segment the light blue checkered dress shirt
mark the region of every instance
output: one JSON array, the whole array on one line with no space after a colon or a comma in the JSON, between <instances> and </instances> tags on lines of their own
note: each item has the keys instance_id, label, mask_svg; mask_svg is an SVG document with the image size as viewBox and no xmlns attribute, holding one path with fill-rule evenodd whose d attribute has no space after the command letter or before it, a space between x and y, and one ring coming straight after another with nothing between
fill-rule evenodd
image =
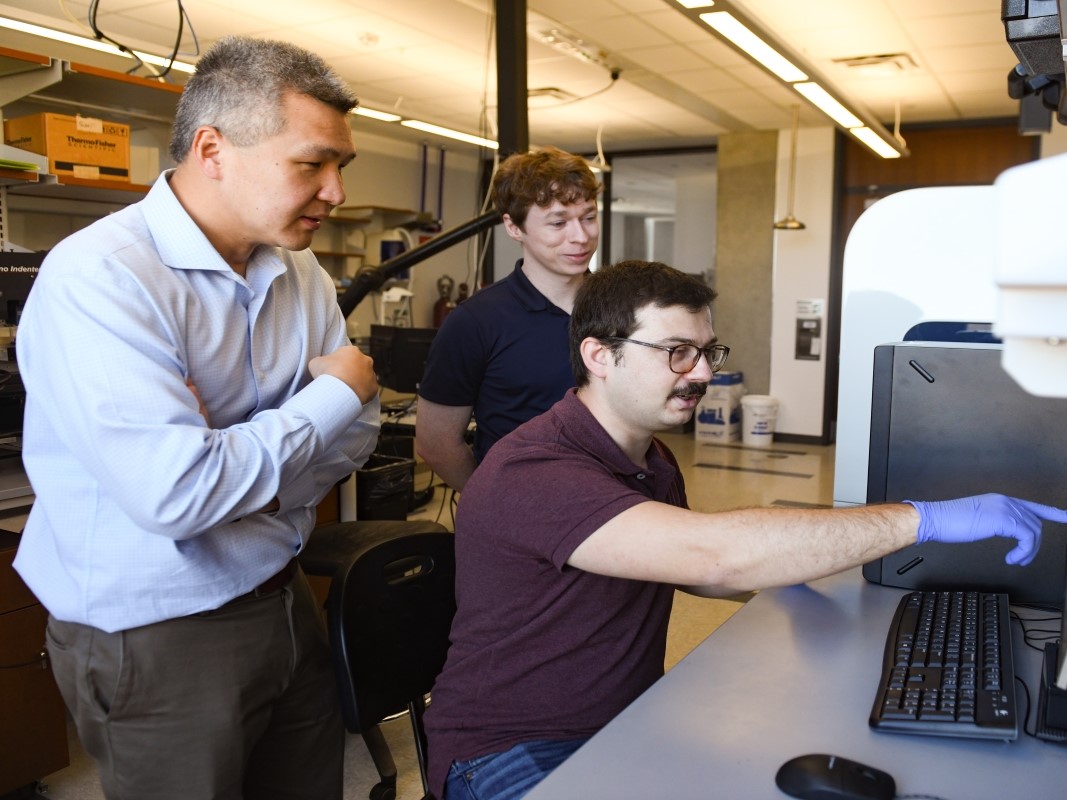
<instances>
[{"instance_id":1,"label":"light blue checkered dress shirt","mask_svg":"<svg viewBox=\"0 0 1067 800\"><path fill-rule=\"evenodd\" d=\"M315 507L332 485L361 466L375 446L380 425L378 400L364 406L344 382L326 375L312 381L306 367L310 359L349 343L333 284L311 253L259 247L248 264L246 280L229 268L160 177L146 198L68 237L50 252L37 278L17 331L17 361L27 390L22 458L36 496L16 557L16 569L52 616L115 631L215 608L273 575L299 551L314 525ZM186 381L198 388L208 413L209 428ZM277 514L257 513L276 496L281 504Z\"/></svg>"}]
</instances>

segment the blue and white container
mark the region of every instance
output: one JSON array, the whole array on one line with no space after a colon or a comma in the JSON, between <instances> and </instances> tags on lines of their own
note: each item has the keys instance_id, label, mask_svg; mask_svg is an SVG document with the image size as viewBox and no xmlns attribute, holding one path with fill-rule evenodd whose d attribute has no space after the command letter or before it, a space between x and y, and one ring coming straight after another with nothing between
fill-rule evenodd
<instances>
[{"instance_id":1,"label":"blue and white container","mask_svg":"<svg viewBox=\"0 0 1067 800\"><path fill-rule=\"evenodd\" d=\"M697 444L717 444L741 441L741 414L740 401L745 392L742 372L720 372L713 375L706 394L699 404L696 412L694 429Z\"/></svg>"}]
</instances>

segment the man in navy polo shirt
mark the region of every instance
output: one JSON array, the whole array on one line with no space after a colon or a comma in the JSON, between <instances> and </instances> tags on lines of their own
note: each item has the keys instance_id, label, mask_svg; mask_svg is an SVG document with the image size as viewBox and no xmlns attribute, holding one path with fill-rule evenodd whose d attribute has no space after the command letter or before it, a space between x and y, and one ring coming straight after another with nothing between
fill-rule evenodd
<instances>
[{"instance_id":1,"label":"man in navy polo shirt","mask_svg":"<svg viewBox=\"0 0 1067 800\"><path fill-rule=\"evenodd\" d=\"M601 186L584 159L550 146L511 156L502 162L493 178L492 199L503 218L505 233L522 245L523 255L510 275L473 295L448 315L431 348L420 387L416 432L416 451L450 487L460 492L472 472L495 442L522 423L547 410L574 385L568 350L569 313L599 241L597 199ZM472 451L465 439L472 413L477 423Z\"/></svg>"}]
</instances>

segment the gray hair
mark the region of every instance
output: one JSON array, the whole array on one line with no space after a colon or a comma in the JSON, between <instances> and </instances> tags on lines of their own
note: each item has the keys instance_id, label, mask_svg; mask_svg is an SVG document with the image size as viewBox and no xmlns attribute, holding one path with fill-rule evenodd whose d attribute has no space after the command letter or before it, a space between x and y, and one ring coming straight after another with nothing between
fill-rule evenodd
<instances>
[{"instance_id":1,"label":"gray hair","mask_svg":"<svg viewBox=\"0 0 1067 800\"><path fill-rule=\"evenodd\" d=\"M322 58L304 49L285 42L230 35L219 41L198 60L196 72L188 81L179 100L169 150L176 164L182 162L192 146L195 131L206 124L215 127L238 146L250 146L281 132L286 122L281 107L286 91L304 94L346 113L358 105L358 99L345 82Z\"/></svg>"}]
</instances>

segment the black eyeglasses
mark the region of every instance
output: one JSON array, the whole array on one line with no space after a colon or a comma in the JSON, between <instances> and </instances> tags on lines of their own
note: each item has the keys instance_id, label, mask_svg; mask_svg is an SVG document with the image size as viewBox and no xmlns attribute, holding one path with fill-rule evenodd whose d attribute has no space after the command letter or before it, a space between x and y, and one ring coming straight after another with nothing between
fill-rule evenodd
<instances>
[{"instance_id":1,"label":"black eyeglasses","mask_svg":"<svg viewBox=\"0 0 1067 800\"><path fill-rule=\"evenodd\" d=\"M730 351L728 345L716 344L701 348L691 344L684 344L672 346L660 345L622 337L603 337L603 341L627 342L665 351L669 357L668 361L670 370L677 374L686 374L694 369L702 356L706 359L710 368L713 373L718 372L725 364Z\"/></svg>"}]
</instances>

